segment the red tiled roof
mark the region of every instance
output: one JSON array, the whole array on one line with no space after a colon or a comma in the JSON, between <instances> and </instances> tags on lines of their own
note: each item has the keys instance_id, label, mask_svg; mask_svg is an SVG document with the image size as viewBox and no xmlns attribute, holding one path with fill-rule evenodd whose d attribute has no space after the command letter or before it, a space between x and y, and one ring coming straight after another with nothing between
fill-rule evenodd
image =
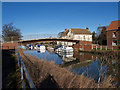
<instances>
[{"instance_id":1,"label":"red tiled roof","mask_svg":"<svg viewBox=\"0 0 120 90\"><path fill-rule=\"evenodd\" d=\"M120 20L116 20L118 21L112 21L106 30L113 30L118 29L119 26L120 28Z\"/></svg>"},{"instance_id":2,"label":"red tiled roof","mask_svg":"<svg viewBox=\"0 0 120 90\"><path fill-rule=\"evenodd\" d=\"M91 36L91 31L90 33L89 29L83 29L75 28L71 28L71 30L72 30L74 34L90 34Z\"/></svg>"},{"instance_id":3,"label":"red tiled roof","mask_svg":"<svg viewBox=\"0 0 120 90\"><path fill-rule=\"evenodd\" d=\"M83 29L75 28L71 28L71 30L72 30L74 34L90 34L91 36L91 31L90 33L89 29ZM69 31L70 30L67 30L63 32L62 35L62 36L66 36Z\"/></svg>"}]
</instances>

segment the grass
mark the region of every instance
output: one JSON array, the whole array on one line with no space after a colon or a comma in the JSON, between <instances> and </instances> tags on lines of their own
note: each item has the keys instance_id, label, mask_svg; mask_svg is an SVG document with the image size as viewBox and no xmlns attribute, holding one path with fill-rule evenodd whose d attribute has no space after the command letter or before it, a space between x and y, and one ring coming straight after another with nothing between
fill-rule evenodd
<instances>
[{"instance_id":1,"label":"grass","mask_svg":"<svg viewBox=\"0 0 120 90\"><path fill-rule=\"evenodd\" d=\"M42 88L40 87L46 88L51 85L51 87L62 88L97 88L98 84L99 83L95 83L94 79L90 78L84 76L84 72L82 75L76 75L71 72L65 68L62 68L57 65L54 64L54 62L50 62L43 60L41 60L35 57L36 56L25 55L21 53L25 64L28 71L31 77L37 88ZM109 78L108 80L107 78L105 81L99 84L99 87L106 88L114 87L110 82ZM50 82L52 83L49 83Z\"/></svg>"},{"instance_id":2,"label":"grass","mask_svg":"<svg viewBox=\"0 0 120 90\"><path fill-rule=\"evenodd\" d=\"M19 68L17 65L17 62L15 54L11 52L8 50L4 51L3 50L2 57L2 62L3 60L2 65L3 65L2 68L2 74L3 72L2 79L3 77L2 82L2 88L21 88L22 87L21 84L21 78Z\"/></svg>"}]
</instances>

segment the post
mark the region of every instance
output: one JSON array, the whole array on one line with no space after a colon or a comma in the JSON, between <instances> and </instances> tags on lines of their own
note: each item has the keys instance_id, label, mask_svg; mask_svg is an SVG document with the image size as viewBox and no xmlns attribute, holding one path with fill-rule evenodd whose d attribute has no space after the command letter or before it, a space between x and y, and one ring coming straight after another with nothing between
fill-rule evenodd
<instances>
[{"instance_id":1,"label":"post","mask_svg":"<svg viewBox=\"0 0 120 90\"><path fill-rule=\"evenodd\" d=\"M26 89L25 88L25 86L23 74L23 70L22 61L21 63L21 76L22 84L22 88Z\"/></svg>"},{"instance_id":2,"label":"post","mask_svg":"<svg viewBox=\"0 0 120 90\"><path fill-rule=\"evenodd\" d=\"M102 50L102 46L100 46L100 50Z\"/></svg>"},{"instance_id":3,"label":"post","mask_svg":"<svg viewBox=\"0 0 120 90\"><path fill-rule=\"evenodd\" d=\"M93 49L93 43L92 45L92 51Z\"/></svg>"},{"instance_id":4,"label":"post","mask_svg":"<svg viewBox=\"0 0 120 90\"><path fill-rule=\"evenodd\" d=\"M107 51L107 47L106 45L106 49Z\"/></svg>"}]
</instances>

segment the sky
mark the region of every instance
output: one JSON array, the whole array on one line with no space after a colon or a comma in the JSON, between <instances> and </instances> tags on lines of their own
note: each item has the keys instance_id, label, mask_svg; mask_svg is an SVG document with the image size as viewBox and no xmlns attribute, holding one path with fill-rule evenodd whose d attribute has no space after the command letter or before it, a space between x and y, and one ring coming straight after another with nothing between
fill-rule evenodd
<instances>
[{"instance_id":1,"label":"sky","mask_svg":"<svg viewBox=\"0 0 120 90\"><path fill-rule=\"evenodd\" d=\"M118 20L118 3L116 2L3 2L2 5L2 25L7 24L13 22L16 28L20 29L23 36L25 35L44 34L42 33L49 34L59 34L57 33L64 31L67 27L67 29L74 28L78 28L85 29L87 26L91 32L95 31L99 25L100 23L102 27L103 26L108 26L111 22L112 21Z\"/></svg>"}]
</instances>

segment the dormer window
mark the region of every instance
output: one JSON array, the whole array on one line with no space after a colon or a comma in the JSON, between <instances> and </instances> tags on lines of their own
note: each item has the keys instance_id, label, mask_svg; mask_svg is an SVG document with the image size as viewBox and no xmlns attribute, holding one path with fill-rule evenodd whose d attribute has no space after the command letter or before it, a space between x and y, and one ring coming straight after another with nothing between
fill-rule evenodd
<instances>
[{"instance_id":1,"label":"dormer window","mask_svg":"<svg viewBox=\"0 0 120 90\"><path fill-rule=\"evenodd\" d=\"M116 32L113 32L113 38L116 38Z\"/></svg>"}]
</instances>

